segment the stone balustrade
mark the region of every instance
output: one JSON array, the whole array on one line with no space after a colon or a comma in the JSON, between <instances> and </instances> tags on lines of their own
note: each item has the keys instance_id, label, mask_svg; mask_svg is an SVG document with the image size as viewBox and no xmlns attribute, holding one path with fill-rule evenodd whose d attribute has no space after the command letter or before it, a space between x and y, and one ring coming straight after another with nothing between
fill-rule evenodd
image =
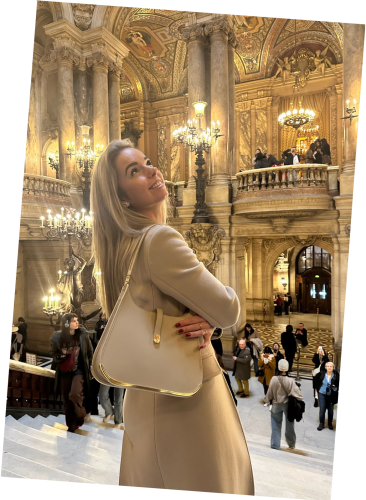
<instances>
[{"instance_id":1,"label":"stone balustrade","mask_svg":"<svg viewBox=\"0 0 366 500\"><path fill-rule=\"evenodd\" d=\"M236 198L237 200L249 197L268 196L289 194L298 192L305 193L305 191L322 194L323 193L334 195L338 193L337 184L337 179L339 167L320 164L299 164L292 166L280 166L268 168L246 170L235 175L238 180Z\"/></svg>"},{"instance_id":2,"label":"stone balustrade","mask_svg":"<svg viewBox=\"0 0 366 500\"><path fill-rule=\"evenodd\" d=\"M23 201L25 198L44 197L49 199L62 200L70 199L70 193L71 183L66 181L44 176L26 173L25 172L23 182Z\"/></svg>"},{"instance_id":3,"label":"stone balustrade","mask_svg":"<svg viewBox=\"0 0 366 500\"><path fill-rule=\"evenodd\" d=\"M165 184L169 195L169 217L176 217L176 207L182 205L183 201L183 189L186 185L185 181L172 182L172 181L165 180Z\"/></svg>"}]
</instances>

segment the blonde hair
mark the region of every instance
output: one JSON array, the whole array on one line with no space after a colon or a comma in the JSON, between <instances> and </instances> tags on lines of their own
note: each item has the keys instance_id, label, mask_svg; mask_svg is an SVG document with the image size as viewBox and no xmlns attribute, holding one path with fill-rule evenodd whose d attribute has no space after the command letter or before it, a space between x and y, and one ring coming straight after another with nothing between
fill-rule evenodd
<instances>
[{"instance_id":1,"label":"blonde hair","mask_svg":"<svg viewBox=\"0 0 366 500\"><path fill-rule=\"evenodd\" d=\"M94 260L94 273L97 283L103 311L109 317L119 296L127 271L127 267L131 259L139 238L146 228L158 222L121 205L123 194L118 184L118 173L114 164L118 156L125 148L135 148L129 139L112 141L101 156L93 171L91 186L91 209L94 214L92 245ZM167 203L165 199L161 204L160 224L165 224L167 216Z\"/></svg>"}]
</instances>

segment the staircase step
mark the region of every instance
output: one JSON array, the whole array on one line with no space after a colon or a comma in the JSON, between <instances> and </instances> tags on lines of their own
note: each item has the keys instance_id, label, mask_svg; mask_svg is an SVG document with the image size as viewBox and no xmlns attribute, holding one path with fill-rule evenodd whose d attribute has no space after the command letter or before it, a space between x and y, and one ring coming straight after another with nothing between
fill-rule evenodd
<instances>
[{"instance_id":1,"label":"staircase step","mask_svg":"<svg viewBox=\"0 0 366 500\"><path fill-rule=\"evenodd\" d=\"M1 471L1 477L11 477L20 478L24 478L24 476L22 476L13 472L11 472L7 470L2 468Z\"/></svg>"},{"instance_id":2,"label":"staircase step","mask_svg":"<svg viewBox=\"0 0 366 500\"><path fill-rule=\"evenodd\" d=\"M70 473L57 470L45 465L43 465L14 454L5 452L3 455L2 467L8 471L20 475L25 478L41 480L39 479L58 481L93 483L95 482Z\"/></svg>"},{"instance_id":3,"label":"staircase step","mask_svg":"<svg viewBox=\"0 0 366 500\"><path fill-rule=\"evenodd\" d=\"M57 448L49 448L48 452L38 450L33 447L18 443L6 438L4 440L4 453L8 453L51 468L55 470L72 474L99 484L118 484L119 468L115 468L111 471L103 467L102 461L98 461L94 459L94 465L86 464L78 459L82 458L80 452L78 457L70 450L60 450Z\"/></svg>"},{"instance_id":4,"label":"staircase step","mask_svg":"<svg viewBox=\"0 0 366 500\"><path fill-rule=\"evenodd\" d=\"M105 424L102 422L100 423L96 420L92 419L91 421L84 424L81 428L91 432L96 432L109 437L116 436L119 440L123 434L121 432L122 429L115 428L113 424ZM65 415L53 416L55 415L49 415L46 420L60 423L65 425Z\"/></svg>"},{"instance_id":5,"label":"staircase step","mask_svg":"<svg viewBox=\"0 0 366 500\"><path fill-rule=\"evenodd\" d=\"M94 435L87 439L81 434L67 432L65 429L58 429L54 427L46 426L42 431L30 426L33 425L45 425L34 419L34 424L25 425L9 415L6 419L6 424L5 429L8 427L18 431L26 435L51 444L57 443L61 439L71 442L76 442L78 446L82 449L86 448L94 453L107 453L111 456L121 456L122 443L120 443L114 439L112 440L113 444L107 443L100 439L96 439Z\"/></svg>"}]
</instances>

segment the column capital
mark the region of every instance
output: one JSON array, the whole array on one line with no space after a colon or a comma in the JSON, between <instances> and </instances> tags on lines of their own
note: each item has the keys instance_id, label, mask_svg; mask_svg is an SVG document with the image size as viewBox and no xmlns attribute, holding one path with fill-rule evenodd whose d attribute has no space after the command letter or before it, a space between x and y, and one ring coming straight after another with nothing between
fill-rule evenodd
<instances>
[{"instance_id":1,"label":"column capital","mask_svg":"<svg viewBox=\"0 0 366 500\"><path fill-rule=\"evenodd\" d=\"M87 67L93 67L93 69L101 70L107 72L112 62L105 44L103 43L95 43L91 45L92 55L87 57Z\"/></svg>"},{"instance_id":2,"label":"column capital","mask_svg":"<svg viewBox=\"0 0 366 500\"><path fill-rule=\"evenodd\" d=\"M74 65L72 64L78 65L80 61L80 57L75 50L75 41L67 36L61 36L57 37L53 43L53 48L50 52L50 61L56 61L60 64L67 64Z\"/></svg>"},{"instance_id":3,"label":"column capital","mask_svg":"<svg viewBox=\"0 0 366 500\"><path fill-rule=\"evenodd\" d=\"M156 123L158 128L162 128L167 126L170 123L168 117L166 116L162 117L159 117L155 118Z\"/></svg>"},{"instance_id":4,"label":"column capital","mask_svg":"<svg viewBox=\"0 0 366 500\"><path fill-rule=\"evenodd\" d=\"M222 32L227 36L231 43L235 44L236 42L235 29L231 20L226 16L219 16L211 21L206 23L204 27L204 32L206 36L211 36Z\"/></svg>"},{"instance_id":5,"label":"column capital","mask_svg":"<svg viewBox=\"0 0 366 500\"><path fill-rule=\"evenodd\" d=\"M183 40L187 42L196 41L200 41L204 43L206 42L205 37L205 35L204 24L200 24L192 25L184 27L182 29L180 34L181 34L182 41Z\"/></svg>"}]
</instances>

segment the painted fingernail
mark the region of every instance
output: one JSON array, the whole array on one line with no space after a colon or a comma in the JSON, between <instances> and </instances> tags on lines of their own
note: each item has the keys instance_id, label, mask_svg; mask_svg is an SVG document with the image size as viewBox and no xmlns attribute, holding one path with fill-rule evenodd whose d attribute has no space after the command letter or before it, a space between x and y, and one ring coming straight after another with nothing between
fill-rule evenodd
<instances>
[{"instance_id":1,"label":"painted fingernail","mask_svg":"<svg viewBox=\"0 0 366 500\"><path fill-rule=\"evenodd\" d=\"M178 327L181 326L181 325L182 324L178 323L174 326Z\"/></svg>"},{"instance_id":2,"label":"painted fingernail","mask_svg":"<svg viewBox=\"0 0 366 500\"><path fill-rule=\"evenodd\" d=\"M198 348L201 349L205 347L206 346L202 345Z\"/></svg>"},{"instance_id":3,"label":"painted fingernail","mask_svg":"<svg viewBox=\"0 0 366 500\"><path fill-rule=\"evenodd\" d=\"M190 333L186 333L185 336L185 337L189 337L192 335Z\"/></svg>"},{"instance_id":4,"label":"painted fingernail","mask_svg":"<svg viewBox=\"0 0 366 500\"><path fill-rule=\"evenodd\" d=\"M179 329L179 333L182 333L183 331L183 329Z\"/></svg>"}]
</instances>

